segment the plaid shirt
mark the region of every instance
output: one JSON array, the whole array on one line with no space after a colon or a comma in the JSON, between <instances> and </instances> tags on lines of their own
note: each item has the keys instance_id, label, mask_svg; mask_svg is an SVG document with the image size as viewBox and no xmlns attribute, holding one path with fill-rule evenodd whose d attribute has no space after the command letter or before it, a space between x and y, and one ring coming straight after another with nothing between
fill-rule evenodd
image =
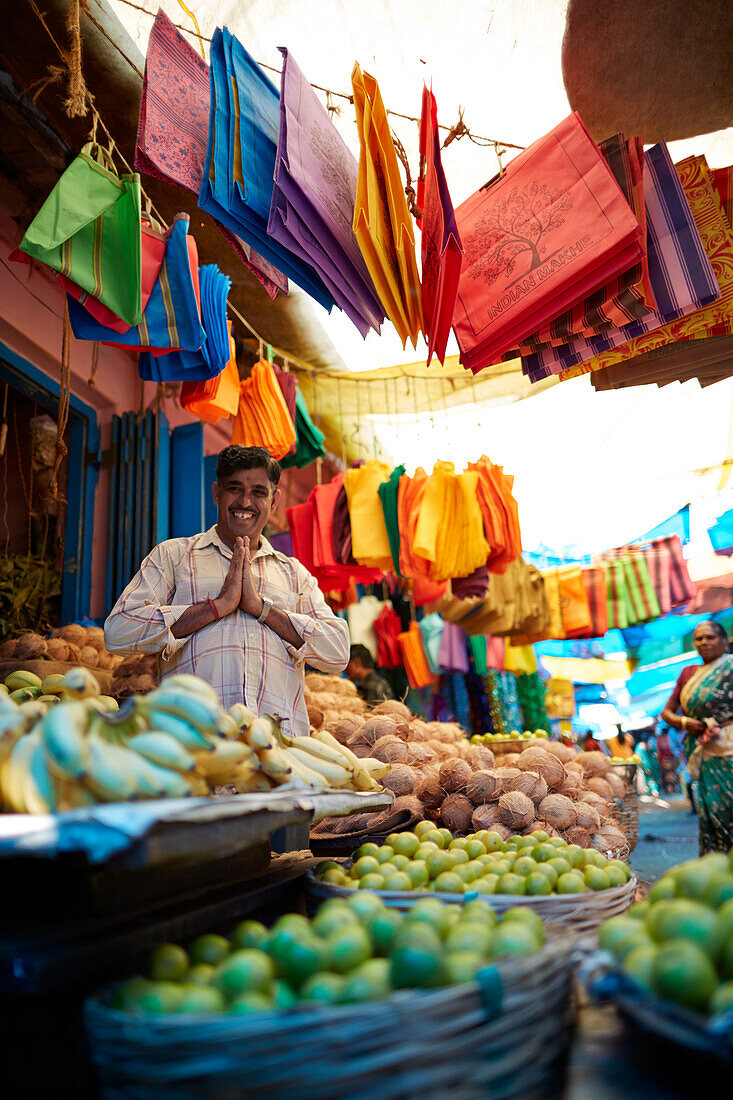
<instances>
[{"instance_id":1,"label":"plaid shirt","mask_svg":"<svg viewBox=\"0 0 733 1100\"><path fill-rule=\"evenodd\" d=\"M220 696L225 708L242 701L257 714L280 716L286 733L308 735L309 723L304 698L304 663L327 673L340 673L350 658L348 625L332 613L311 574L296 560L277 552L264 537L251 562L255 589L286 614L305 644L298 650L283 640L273 630L239 610L214 622L186 638L175 639L170 629L189 606L219 595L233 555L213 527L203 534L166 541L154 547L122 594L105 623L105 640L108 650L123 653L158 653L162 676L183 672L195 674L210 683Z\"/></svg>"}]
</instances>

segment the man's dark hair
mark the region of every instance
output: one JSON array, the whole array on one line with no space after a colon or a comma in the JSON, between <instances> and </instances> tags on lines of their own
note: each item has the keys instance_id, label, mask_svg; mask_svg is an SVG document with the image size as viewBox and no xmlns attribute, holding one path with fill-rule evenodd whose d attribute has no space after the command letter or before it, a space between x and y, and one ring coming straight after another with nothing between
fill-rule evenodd
<instances>
[{"instance_id":1,"label":"man's dark hair","mask_svg":"<svg viewBox=\"0 0 733 1100\"><path fill-rule=\"evenodd\" d=\"M373 670L376 666L372 655L368 648L362 644L355 644L350 647L350 661L354 659L358 660L364 668Z\"/></svg>"},{"instance_id":2,"label":"man's dark hair","mask_svg":"<svg viewBox=\"0 0 733 1100\"><path fill-rule=\"evenodd\" d=\"M281 474L280 464L271 456L267 449L260 447L246 447L238 444L225 447L218 455L216 472L218 483L239 469L245 470L263 468L266 472L273 488L277 488Z\"/></svg>"}]
</instances>

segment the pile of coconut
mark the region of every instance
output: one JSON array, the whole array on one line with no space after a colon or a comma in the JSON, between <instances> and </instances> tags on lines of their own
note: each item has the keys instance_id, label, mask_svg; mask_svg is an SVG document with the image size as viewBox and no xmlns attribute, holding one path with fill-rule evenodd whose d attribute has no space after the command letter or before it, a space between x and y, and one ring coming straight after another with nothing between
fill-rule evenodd
<instances>
[{"instance_id":1,"label":"pile of coconut","mask_svg":"<svg viewBox=\"0 0 733 1100\"><path fill-rule=\"evenodd\" d=\"M357 693L356 687L352 681L339 677L316 673L308 673L305 678L305 700L310 724L313 729L324 728L332 732L343 717L352 715L363 716L366 710L366 703Z\"/></svg>"},{"instance_id":2,"label":"pile of coconut","mask_svg":"<svg viewBox=\"0 0 733 1100\"><path fill-rule=\"evenodd\" d=\"M113 671L121 662L123 658L106 651L103 630L97 626L85 627L78 624L69 624L53 630L48 638L33 632L27 632L14 639L7 640L0 645L0 660L51 660L94 669L100 668L106 671Z\"/></svg>"}]
</instances>

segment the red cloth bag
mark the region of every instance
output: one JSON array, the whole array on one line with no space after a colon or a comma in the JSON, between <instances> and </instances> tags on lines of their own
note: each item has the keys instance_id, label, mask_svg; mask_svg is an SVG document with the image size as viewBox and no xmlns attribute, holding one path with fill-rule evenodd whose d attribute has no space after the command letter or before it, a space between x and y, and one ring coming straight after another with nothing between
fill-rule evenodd
<instances>
[{"instance_id":1,"label":"red cloth bag","mask_svg":"<svg viewBox=\"0 0 733 1100\"><path fill-rule=\"evenodd\" d=\"M424 85L419 139L421 162L426 167L417 185L417 203L423 214L418 223L421 230L422 292L423 313L428 341L428 366L434 353L444 363L447 340L450 332L462 262L463 248L457 228L454 211L443 169L437 117L437 105L433 93Z\"/></svg>"},{"instance_id":2,"label":"red cloth bag","mask_svg":"<svg viewBox=\"0 0 733 1100\"><path fill-rule=\"evenodd\" d=\"M473 194L455 213L465 252L453 322L464 366L476 374L565 310L571 309L642 258L641 229L610 169L575 112L511 162L499 180Z\"/></svg>"}]
</instances>

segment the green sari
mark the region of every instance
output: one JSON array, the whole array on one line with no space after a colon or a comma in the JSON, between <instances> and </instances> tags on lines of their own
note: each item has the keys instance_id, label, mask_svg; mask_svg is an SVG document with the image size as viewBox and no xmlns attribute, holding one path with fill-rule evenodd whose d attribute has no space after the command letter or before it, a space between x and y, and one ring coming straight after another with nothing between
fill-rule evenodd
<instances>
[{"instance_id":1,"label":"green sari","mask_svg":"<svg viewBox=\"0 0 733 1100\"><path fill-rule=\"evenodd\" d=\"M733 846L733 655L726 654L714 661L701 667L682 688L681 701L685 714L716 728L717 732L709 742L702 744L696 737L687 737L685 747L692 775L699 768L697 781L698 810L700 822L700 852L729 851Z\"/></svg>"}]
</instances>

